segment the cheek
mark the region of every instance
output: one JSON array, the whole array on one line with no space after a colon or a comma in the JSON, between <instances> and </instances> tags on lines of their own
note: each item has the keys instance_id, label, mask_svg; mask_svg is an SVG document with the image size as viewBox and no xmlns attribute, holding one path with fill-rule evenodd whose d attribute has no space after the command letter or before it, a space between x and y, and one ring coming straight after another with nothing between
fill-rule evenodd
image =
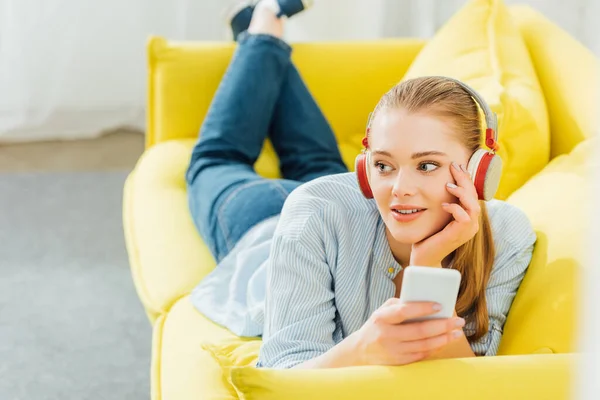
<instances>
[{"instance_id":1,"label":"cheek","mask_svg":"<svg viewBox=\"0 0 600 400\"><path fill-rule=\"evenodd\" d=\"M430 198L436 203L440 205L443 203L447 203L456 202L457 198L450 193L446 188L446 183L450 181L445 180L439 183L434 190L432 190L430 194Z\"/></svg>"},{"instance_id":2,"label":"cheek","mask_svg":"<svg viewBox=\"0 0 600 400\"><path fill-rule=\"evenodd\" d=\"M440 205L445 202L452 202L457 199L446 189L446 184L454 181L450 173L438 174L440 175L424 178L421 188L424 194L431 203Z\"/></svg>"},{"instance_id":3,"label":"cheek","mask_svg":"<svg viewBox=\"0 0 600 400\"><path fill-rule=\"evenodd\" d=\"M392 195L392 185L387 184L383 181L378 180L371 184L371 189L375 200L377 204L380 209L386 209L390 203Z\"/></svg>"}]
</instances>

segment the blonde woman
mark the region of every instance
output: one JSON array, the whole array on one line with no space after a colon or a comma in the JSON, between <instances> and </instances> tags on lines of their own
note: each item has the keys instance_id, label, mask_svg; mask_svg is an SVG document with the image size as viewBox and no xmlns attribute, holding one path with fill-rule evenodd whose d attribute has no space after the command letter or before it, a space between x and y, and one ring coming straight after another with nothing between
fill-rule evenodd
<instances>
[{"instance_id":1,"label":"blonde woman","mask_svg":"<svg viewBox=\"0 0 600 400\"><path fill-rule=\"evenodd\" d=\"M536 238L528 219L518 209L498 200L482 201L466 165L480 148L482 125L477 101L462 83L443 77L425 77L401 82L383 96L374 111L367 130L366 150L369 197L342 160L331 129L290 60L291 49L281 38L283 27L277 7L291 2L264 0L252 8L250 28L239 35L239 45L204 122L187 173L190 207L196 225L219 265L194 289L191 299L200 312L240 336L262 336L263 341L257 366L273 368L321 368L363 365L401 365L426 359L496 355L508 311L529 263ZM403 272L412 265L457 269L463 275L454 318L403 324L407 319L436 313L436 303L398 304ZM268 136L279 157L283 179L264 179L252 169ZM304 4L296 0L295 9Z\"/></svg>"}]
</instances>

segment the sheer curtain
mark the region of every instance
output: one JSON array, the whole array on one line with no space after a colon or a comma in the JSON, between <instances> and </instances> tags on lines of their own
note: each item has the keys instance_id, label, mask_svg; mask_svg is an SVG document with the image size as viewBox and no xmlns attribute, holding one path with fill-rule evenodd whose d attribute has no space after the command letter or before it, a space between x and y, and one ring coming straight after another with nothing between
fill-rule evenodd
<instances>
[{"instance_id":1,"label":"sheer curtain","mask_svg":"<svg viewBox=\"0 0 600 400\"><path fill-rule=\"evenodd\" d=\"M190 39L221 40L225 38L225 28L219 17L223 2L218 0L126 0L0 0L0 141L19 141L82 138L96 136L107 130L120 127L144 128L145 62L145 43L149 34L157 34L180 40Z\"/></svg>"},{"instance_id":2,"label":"sheer curtain","mask_svg":"<svg viewBox=\"0 0 600 400\"><path fill-rule=\"evenodd\" d=\"M145 42L151 33L179 40L228 40L228 35L222 17L222 11L233 0L0 0L0 142L95 137L104 131L120 127L144 128L145 64ZM285 39L292 41L355 40L402 36L430 37L465 1L459 0L316 0L313 9L289 20ZM592 18L600 14L597 0L575 0L567 2L556 0L511 0L507 3L523 2L531 4L581 40L587 46L597 49L599 41Z\"/></svg>"}]
</instances>

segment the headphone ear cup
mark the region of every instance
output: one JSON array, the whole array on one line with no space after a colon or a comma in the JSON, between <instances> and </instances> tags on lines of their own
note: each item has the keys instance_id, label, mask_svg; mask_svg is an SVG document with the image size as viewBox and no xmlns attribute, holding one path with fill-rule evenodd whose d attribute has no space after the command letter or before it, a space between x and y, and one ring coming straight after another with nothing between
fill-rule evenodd
<instances>
[{"instance_id":1,"label":"headphone ear cup","mask_svg":"<svg viewBox=\"0 0 600 400\"><path fill-rule=\"evenodd\" d=\"M470 174L478 195L478 199L488 201L494 198L498 188L500 181L502 169L502 161L500 157L495 154L480 148L473 155L469 161L467 169Z\"/></svg>"},{"instance_id":2,"label":"headphone ear cup","mask_svg":"<svg viewBox=\"0 0 600 400\"><path fill-rule=\"evenodd\" d=\"M367 165L368 159L368 154L362 153L356 157L355 162L355 171L359 187L361 191L365 198L369 199L373 198L373 196L368 179Z\"/></svg>"}]
</instances>

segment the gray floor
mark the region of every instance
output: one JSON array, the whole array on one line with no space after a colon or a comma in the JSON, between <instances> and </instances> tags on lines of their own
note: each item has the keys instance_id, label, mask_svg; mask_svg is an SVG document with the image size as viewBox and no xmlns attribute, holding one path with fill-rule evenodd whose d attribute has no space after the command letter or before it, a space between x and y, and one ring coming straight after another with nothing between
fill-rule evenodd
<instances>
[{"instance_id":1,"label":"gray floor","mask_svg":"<svg viewBox=\"0 0 600 400\"><path fill-rule=\"evenodd\" d=\"M0 173L0 399L149 399L149 373L151 329L134 290L124 246L121 219L122 189L126 171L115 172L31 173Z\"/></svg>"}]
</instances>

